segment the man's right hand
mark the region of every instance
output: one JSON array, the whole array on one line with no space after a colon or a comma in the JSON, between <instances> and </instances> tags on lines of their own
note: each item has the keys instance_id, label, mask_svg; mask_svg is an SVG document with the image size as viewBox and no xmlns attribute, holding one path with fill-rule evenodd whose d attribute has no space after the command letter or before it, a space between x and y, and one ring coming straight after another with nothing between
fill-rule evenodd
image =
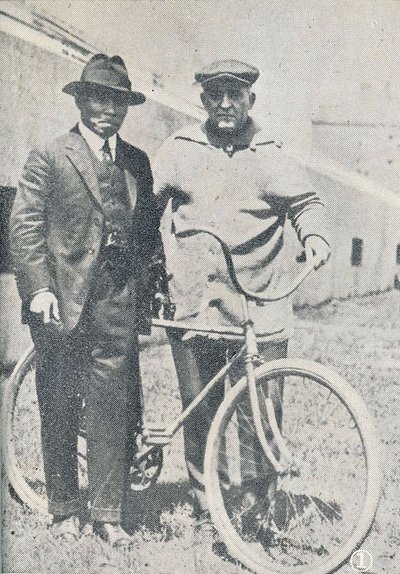
<instances>
[{"instance_id":1,"label":"man's right hand","mask_svg":"<svg viewBox=\"0 0 400 574\"><path fill-rule=\"evenodd\" d=\"M37 294L33 297L30 305L30 311L36 314L40 314L44 323L47 324L53 319L60 321L58 302L57 298L53 293L49 291L45 291Z\"/></svg>"}]
</instances>

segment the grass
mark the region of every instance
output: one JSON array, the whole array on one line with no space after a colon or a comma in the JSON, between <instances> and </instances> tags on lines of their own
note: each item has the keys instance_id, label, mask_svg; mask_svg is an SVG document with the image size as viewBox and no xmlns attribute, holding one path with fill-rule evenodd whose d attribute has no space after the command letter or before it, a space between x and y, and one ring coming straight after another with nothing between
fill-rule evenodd
<instances>
[{"instance_id":1,"label":"grass","mask_svg":"<svg viewBox=\"0 0 400 574\"><path fill-rule=\"evenodd\" d=\"M191 500L182 451L182 434L180 433L171 446L158 484L150 491L132 494L125 509L126 524L136 543L135 549L127 555L111 549L107 545L91 536L89 526L85 527L80 541L69 546L63 545L52 538L47 528L47 519L34 514L10 496L6 483L3 480L3 537L2 546L3 572L53 574L93 574L103 572L117 572L123 574L231 574L245 571L238 565L225 561L211 553L208 547L194 539L191 512ZM400 314L400 293L393 291L384 294L331 303L317 309L301 309L297 311L296 334L291 344L290 355L294 357L306 357L332 366L361 393L373 414L381 441L384 476L383 493L374 526L363 547L371 553L374 559L372 574L398 574L400 539L398 490L400 485L400 440L398 410L400 363L400 330L397 325ZM163 344L163 339L158 336L158 345L145 344L142 363L146 408L149 422L163 422L180 412L180 400L168 346ZM340 574L349 574L353 572L348 564L339 569Z\"/></svg>"}]
</instances>

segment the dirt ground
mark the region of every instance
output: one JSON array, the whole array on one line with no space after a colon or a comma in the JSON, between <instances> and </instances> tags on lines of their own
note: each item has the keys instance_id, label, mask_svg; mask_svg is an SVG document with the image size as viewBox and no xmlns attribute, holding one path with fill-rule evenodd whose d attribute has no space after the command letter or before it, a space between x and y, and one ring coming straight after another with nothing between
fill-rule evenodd
<instances>
[{"instance_id":1,"label":"dirt ground","mask_svg":"<svg viewBox=\"0 0 400 574\"><path fill-rule=\"evenodd\" d=\"M182 437L181 432L166 453L166 461L158 484L145 494L135 494L126 510L126 521L136 543L135 549L127 556L113 550L91 536L89 527L85 527L81 540L66 547L53 539L47 529L47 519L34 514L11 497L3 478L3 499L2 546L3 572L39 574L93 574L103 572L117 572L128 574L232 574L244 571L240 566L224 561L210 552L193 538L190 496L182 451ZM290 350L291 357L305 357L332 366L359 391L367 403L374 418L380 440L384 479L381 499L373 529L362 547L373 555L372 574L398 574L400 561L400 507L399 503L400 469L400 420L398 416L400 369L400 291L393 291L382 294L343 301L334 301L319 308L304 308L297 312L296 331ZM150 421L164 422L180 411L179 395L168 346L163 344L145 346L142 364L147 414ZM349 563L340 569L340 574L353 574Z\"/></svg>"}]
</instances>

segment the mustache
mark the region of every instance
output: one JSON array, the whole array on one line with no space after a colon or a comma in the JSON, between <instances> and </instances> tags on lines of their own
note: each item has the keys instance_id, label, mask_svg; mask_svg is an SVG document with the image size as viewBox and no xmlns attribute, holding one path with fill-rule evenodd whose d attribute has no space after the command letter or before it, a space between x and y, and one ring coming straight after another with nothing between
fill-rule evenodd
<instances>
[{"instance_id":1,"label":"mustache","mask_svg":"<svg viewBox=\"0 0 400 574\"><path fill-rule=\"evenodd\" d=\"M114 126L115 125L119 125L120 122L115 118L97 118L96 117L95 122L100 124L102 123L106 123Z\"/></svg>"}]
</instances>

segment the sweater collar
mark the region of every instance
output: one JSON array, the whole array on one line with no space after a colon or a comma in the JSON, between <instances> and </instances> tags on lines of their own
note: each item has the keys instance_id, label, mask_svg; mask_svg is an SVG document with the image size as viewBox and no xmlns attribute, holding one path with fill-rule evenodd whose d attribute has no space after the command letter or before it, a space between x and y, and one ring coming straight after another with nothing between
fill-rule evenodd
<instances>
[{"instance_id":1,"label":"sweater collar","mask_svg":"<svg viewBox=\"0 0 400 574\"><path fill-rule=\"evenodd\" d=\"M247 141L243 138L239 145L239 139L235 139L235 144L241 146L241 148L248 147L253 151L255 151L259 145L260 146L274 143L276 146L281 147L281 142L271 137L271 133L263 129L251 118L251 123L247 128L246 133ZM207 122L200 124L195 124L186 127L181 130L175 135L175 139L179 141L179 139L207 146L214 149L223 146L219 145L214 145L214 142L209 139L207 132Z\"/></svg>"},{"instance_id":2,"label":"sweater collar","mask_svg":"<svg viewBox=\"0 0 400 574\"><path fill-rule=\"evenodd\" d=\"M232 134L227 134L217 130L211 126L209 121L207 121L203 124L202 129L205 133L207 139L211 145L218 148L222 148L225 150L230 148L243 149L249 146L252 141L257 130L257 128L253 120L249 117L240 132Z\"/></svg>"}]
</instances>

